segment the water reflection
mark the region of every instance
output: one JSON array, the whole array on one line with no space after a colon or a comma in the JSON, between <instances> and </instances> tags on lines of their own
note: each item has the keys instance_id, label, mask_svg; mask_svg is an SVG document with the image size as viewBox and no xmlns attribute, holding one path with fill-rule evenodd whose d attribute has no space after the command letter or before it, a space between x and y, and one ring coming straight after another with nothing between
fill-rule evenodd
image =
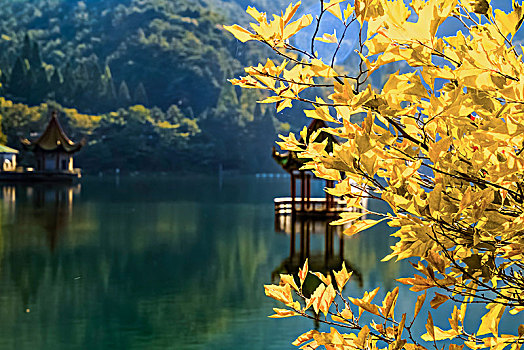
<instances>
[{"instance_id":1,"label":"water reflection","mask_svg":"<svg viewBox=\"0 0 524 350\"><path fill-rule=\"evenodd\" d=\"M238 347L237 341L250 335L262 345L271 332L272 324L265 317L271 303L263 295L262 286L267 280L267 272L276 257L269 255L280 252L280 243L266 233L272 233L271 207L260 203L260 189L249 183L247 195L239 196L237 189L238 183L224 182L222 192L215 181L151 181L122 179L119 187L115 188L114 181L86 181L81 189L68 187L4 186L0 188L0 237L2 241L0 280L0 348L41 349L125 349L208 348L212 343L216 349ZM243 319L257 320L253 323L237 322Z\"/></svg>"},{"instance_id":2,"label":"water reflection","mask_svg":"<svg viewBox=\"0 0 524 350\"><path fill-rule=\"evenodd\" d=\"M275 320L267 318L273 307L282 307L264 295L263 285L271 282L271 276L284 271L295 271L297 263L307 255L319 264L310 269L338 268L343 261L362 276L361 283L356 278L345 287L348 295L362 295L363 291L379 286L384 290L393 288L395 278L408 276L401 264L379 262L395 239L387 237L389 228L379 224L368 232L341 241L336 231L331 231L325 222L286 224L275 234L273 198L288 192L288 180L282 179L224 178L221 189L216 178L167 178L161 179L121 177L118 188L113 178L83 179L82 188L68 187L0 186L0 349L109 349L114 350L127 349L289 349L294 338L312 326L310 320L300 319ZM406 298L398 301L399 307L413 304L412 295L404 294ZM290 244L292 226L295 231L295 245Z\"/></svg>"},{"instance_id":3,"label":"water reflection","mask_svg":"<svg viewBox=\"0 0 524 350\"><path fill-rule=\"evenodd\" d=\"M55 185L37 185L33 186L15 185L4 185L0 189L2 205L0 231L2 227L16 230L16 234L8 235L4 241L4 252L3 263L4 275L8 275L18 290L22 300L22 308L27 311L30 303L37 298L37 292L49 266L52 275L56 275L59 269L59 261L53 254L49 255L42 247L47 246L50 253L54 252L61 236L66 230L72 219L74 197L80 193L80 185L75 186Z\"/></svg>"},{"instance_id":4,"label":"water reflection","mask_svg":"<svg viewBox=\"0 0 524 350\"><path fill-rule=\"evenodd\" d=\"M46 240L51 251L55 250L59 237L66 229L72 219L74 197L79 195L81 190L81 185L40 184L31 186L23 185L5 185L1 186L1 199L3 203L2 221L4 225L8 223L12 225L16 225L18 233L16 239L27 240L34 243L34 239L39 240L39 237L31 237L32 232L36 226L43 229L46 234Z\"/></svg>"},{"instance_id":5,"label":"water reflection","mask_svg":"<svg viewBox=\"0 0 524 350\"><path fill-rule=\"evenodd\" d=\"M289 274L298 275L299 270L303 265L307 257L310 271L321 272L326 275L332 273L333 270L341 270L343 262L347 269L353 272L354 278L357 282L359 287L363 287L363 282L362 275L345 256L345 239L342 233L344 227L340 226L333 226L329 224L329 220L324 220L312 218L302 218L291 215L281 215L275 214L275 231L279 234L284 234L289 236L289 256L282 261L279 266L274 269L271 275L272 283L278 283L281 274ZM322 237L323 244L312 249L311 244L312 236ZM297 247L297 237L298 239L298 250Z\"/></svg>"}]
</instances>

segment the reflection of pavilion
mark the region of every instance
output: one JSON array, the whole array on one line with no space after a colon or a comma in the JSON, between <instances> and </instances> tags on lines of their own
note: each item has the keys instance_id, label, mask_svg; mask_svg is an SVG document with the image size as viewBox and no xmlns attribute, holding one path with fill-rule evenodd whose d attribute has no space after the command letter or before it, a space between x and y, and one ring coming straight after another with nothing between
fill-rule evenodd
<instances>
[{"instance_id":1,"label":"reflection of pavilion","mask_svg":"<svg viewBox=\"0 0 524 350\"><path fill-rule=\"evenodd\" d=\"M24 236L25 230L32 230L27 224L32 223L43 228L47 234L47 240L52 251L55 249L58 238L65 230L70 223L73 209L73 201L74 195L79 193L80 189L79 183L75 186L56 184L39 184L35 185L7 185L1 186L2 201L4 202L4 208L10 211L8 215L10 222L17 226L21 236Z\"/></svg>"},{"instance_id":2,"label":"reflection of pavilion","mask_svg":"<svg viewBox=\"0 0 524 350\"><path fill-rule=\"evenodd\" d=\"M64 234L72 219L73 201L74 195L80 191L80 185L75 186L57 185L33 185L12 184L0 186L0 190L3 212L8 211L6 217L9 221L1 223L16 228L14 233L4 236L5 254L2 264L2 274L11 279L21 293L24 309L35 300L43 281L50 276L56 277L61 267L60 258L56 253L56 248L60 237Z\"/></svg>"},{"instance_id":3,"label":"reflection of pavilion","mask_svg":"<svg viewBox=\"0 0 524 350\"><path fill-rule=\"evenodd\" d=\"M280 274L291 274L296 275L307 257L310 271L321 272L326 275L334 270L340 270L343 262L349 270L353 271L354 278L358 281L361 287L363 283L362 274L356 270L348 260L344 258L344 237L342 233L342 227L329 225L329 220L318 220L302 218L297 220L294 216L282 216L276 215L275 220L275 231L289 234L290 238L290 248L289 255L272 273L272 282L278 282ZM311 235L324 235L324 247L323 251L311 251ZM338 239L338 253L336 253L335 237ZM298 251L297 248L297 236L299 236L298 243Z\"/></svg>"}]
</instances>

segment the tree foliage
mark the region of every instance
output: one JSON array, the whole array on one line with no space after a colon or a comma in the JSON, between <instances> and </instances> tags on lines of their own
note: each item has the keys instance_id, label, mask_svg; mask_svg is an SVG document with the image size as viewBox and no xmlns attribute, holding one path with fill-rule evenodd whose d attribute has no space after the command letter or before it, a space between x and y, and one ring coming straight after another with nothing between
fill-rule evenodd
<instances>
[{"instance_id":1,"label":"tree foliage","mask_svg":"<svg viewBox=\"0 0 524 350\"><path fill-rule=\"evenodd\" d=\"M240 47L232 36L221 25L232 18L248 19L244 12L236 2L213 0L192 1L186 0L110 0L106 1L90 0L83 1L53 0L18 1L0 0L0 70L0 95L11 101L33 107L50 100L89 115L105 115L140 104L150 110L159 109L164 114L175 105L185 117L199 123L199 136L190 138L194 145L193 149L178 148L172 153L182 156L165 159L160 150L170 137L158 139L159 151L150 154L156 165L152 167L141 161L128 162L121 159L105 158L118 153L102 153L92 154L93 148L85 148L79 158L92 158L89 164L91 171L106 170L99 165L104 164L112 168L117 163L133 164L133 170L173 170L172 164L178 164L178 169L216 170L221 163L227 169L242 171L269 171L274 170L269 151L277 132L265 137L265 145L257 149L258 155L246 157L241 146L260 134L254 119L254 108L246 108L262 97L260 91L244 93L231 87L225 78L241 72L244 65L253 63L256 57L266 53L259 46ZM123 134L105 135L93 132L88 139L94 143L102 141L103 137L126 144ZM20 130L8 127L10 146L17 147ZM270 128L280 125L272 112L270 120L264 119ZM105 132L118 132L118 128L109 127ZM264 158L254 166L253 158ZM106 156L94 162L97 154ZM217 123L221 128L217 130L212 129ZM136 149L129 146L129 153ZM4 119L4 123L14 123ZM165 167L159 166L164 161Z\"/></svg>"},{"instance_id":2,"label":"tree foliage","mask_svg":"<svg viewBox=\"0 0 524 350\"><path fill-rule=\"evenodd\" d=\"M91 173L109 171L119 168L124 172L149 171L195 170L203 165L193 160L193 167L188 167L191 163L189 158L194 155L189 147L189 143L197 140L201 130L196 120L184 114L174 105L166 114L157 108L147 108L141 105L136 105L126 108L121 108L116 111L99 115L83 114L72 108L66 108L51 102L32 107L0 98L0 119L8 140L4 140L0 133L0 141L6 141L10 145L18 145L20 138L34 138L41 134L47 124L51 110L59 111L61 124L72 139L76 141L87 139L86 149L77 155L77 164ZM32 166L32 154L20 148L20 163L26 166ZM187 169L180 169L181 164L187 165Z\"/></svg>"},{"instance_id":3,"label":"tree foliage","mask_svg":"<svg viewBox=\"0 0 524 350\"><path fill-rule=\"evenodd\" d=\"M362 298L345 297L341 290L351 275L344 268L332 277L315 274L322 281L312 296L304 295L301 287L308 274L307 262L297 278L282 275L280 285L266 286L266 294L286 305L287 309L276 309L275 317L310 316L305 312L312 307L316 314L322 313L321 321L334 326L330 332L309 331L293 343L307 349L323 345L327 349L422 349L431 346L438 350L441 339L451 349L472 348L519 349L524 342L524 328L517 315L524 310L524 154L524 95L522 51L511 43L524 19L523 8L516 2L510 14L492 8L487 0L413 0L407 5L401 0L356 0L353 6L342 0L321 1L319 17L305 14L295 20L300 1L272 18L250 6L247 11L255 19L249 30L237 25L226 27L241 41L258 41L272 48L280 57L245 69L247 76L231 81L244 88L259 89L272 93L264 102L276 102L279 111L299 101L309 103L308 117L326 120L331 126L323 130L338 137L342 142L327 153L326 143L314 142L318 132L302 143L292 134L282 137L281 148L298 152L307 162L304 168L323 178L338 181L336 187L327 192L346 198L348 207L377 215L379 219L356 220L360 216L349 212L332 224L348 224L345 234L354 235L382 221L397 229L393 235L399 239L386 259L410 259L415 270L413 277L398 280L418 295L413 316L395 310L399 289L389 292L381 302L372 302L378 291L366 292ZM334 16L347 28L356 21L360 26L356 54L361 58L356 74L348 74L329 61L320 60L314 46L318 40L333 44L333 58L337 55L341 43L350 33L318 33L319 23L328 16ZM438 290L429 304L435 309L450 299L455 305L447 326L436 326L430 311L425 326L427 331L420 340L411 332L430 288ZM403 64L403 70L391 74L380 88L373 88L368 81L379 68ZM292 39L307 25L317 29L309 47L294 47ZM478 328L465 318L469 305L485 304L486 310ZM383 213L372 213L360 206L362 197L385 202L391 210ZM463 29L444 38L437 34L449 21L459 21ZM498 325L503 317L516 326L512 334L499 334ZM360 316L364 313L372 314L373 322L365 325Z\"/></svg>"}]
</instances>

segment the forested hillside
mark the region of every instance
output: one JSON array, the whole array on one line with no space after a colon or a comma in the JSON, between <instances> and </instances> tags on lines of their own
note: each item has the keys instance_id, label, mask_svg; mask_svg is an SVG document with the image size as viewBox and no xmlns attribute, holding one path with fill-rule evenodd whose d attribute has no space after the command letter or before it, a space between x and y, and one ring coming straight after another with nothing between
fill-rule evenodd
<instances>
[{"instance_id":1,"label":"forested hillside","mask_svg":"<svg viewBox=\"0 0 524 350\"><path fill-rule=\"evenodd\" d=\"M220 163L226 169L245 171L266 171L274 168L269 151L278 130L287 126L276 120L274 110L261 106L255 107L254 101L261 98L260 93L238 91L226 79L242 74L242 68L267 55L262 47L241 45L221 27L224 23L243 22L245 6L254 4L248 1L190 0L43 0L27 1L0 0L0 66L2 129L10 146L19 148L18 140L41 130L47 119L48 104L70 111L63 116L67 131L76 137L87 137L88 145L79 156L80 165L93 172L109 170L118 167L125 171L163 171L216 169ZM260 0L259 7L278 6L275 2ZM22 154L28 162L28 155Z\"/></svg>"}]
</instances>

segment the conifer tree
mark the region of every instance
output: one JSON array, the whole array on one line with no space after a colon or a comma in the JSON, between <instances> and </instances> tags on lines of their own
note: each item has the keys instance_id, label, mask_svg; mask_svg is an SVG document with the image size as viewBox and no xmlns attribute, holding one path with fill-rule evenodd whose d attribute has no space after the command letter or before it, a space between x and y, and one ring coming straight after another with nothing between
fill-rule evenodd
<instances>
[{"instance_id":1,"label":"conifer tree","mask_svg":"<svg viewBox=\"0 0 524 350\"><path fill-rule=\"evenodd\" d=\"M31 51L30 56L26 58L28 59L31 66L32 67L41 67L43 63L40 51L40 48L37 42L33 42L31 45Z\"/></svg>"},{"instance_id":2,"label":"conifer tree","mask_svg":"<svg viewBox=\"0 0 524 350\"><path fill-rule=\"evenodd\" d=\"M59 70L55 67L49 83L49 86L48 97L53 99L59 102L62 102L63 95L62 92L63 88L62 83L62 78Z\"/></svg>"},{"instance_id":3,"label":"conifer tree","mask_svg":"<svg viewBox=\"0 0 524 350\"><path fill-rule=\"evenodd\" d=\"M118 93L118 100L120 105L126 107L124 106L129 106L131 103L131 98L127 84L124 79L120 85Z\"/></svg>"},{"instance_id":4,"label":"conifer tree","mask_svg":"<svg viewBox=\"0 0 524 350\"><path fill-rule=\"evenodd\" d=\"M9 93L16 97L22 96L25 92L26 84L26 72L25 65L21 57L18 57L16 60L11 72L9 79L9 84L8 89Z\"/></svg>"},{"instance_id":5,"label":"conifer tree","mask_svg":"<svg viewBox=\"0 0 524 350\"><path fill-rule=\"evenodd\" d=\"M24 37L21 54L21 57L24 59L28 59L32 56L32 52L33 52L31 39L28 33L26 33Z\"/></svg>"},{"instance_id":6,"label":"conifer tree","mask_svg":"<svg viewBox=\"0 0 524 350\"><path fill-rule=\"evenodd\" d=\"M141 81L135 89L133 96L133 103L136 104L140 104L146 106L149 104L148 99L147 93L144 86L142 82Z\"/></svg>"}]
</instances>

